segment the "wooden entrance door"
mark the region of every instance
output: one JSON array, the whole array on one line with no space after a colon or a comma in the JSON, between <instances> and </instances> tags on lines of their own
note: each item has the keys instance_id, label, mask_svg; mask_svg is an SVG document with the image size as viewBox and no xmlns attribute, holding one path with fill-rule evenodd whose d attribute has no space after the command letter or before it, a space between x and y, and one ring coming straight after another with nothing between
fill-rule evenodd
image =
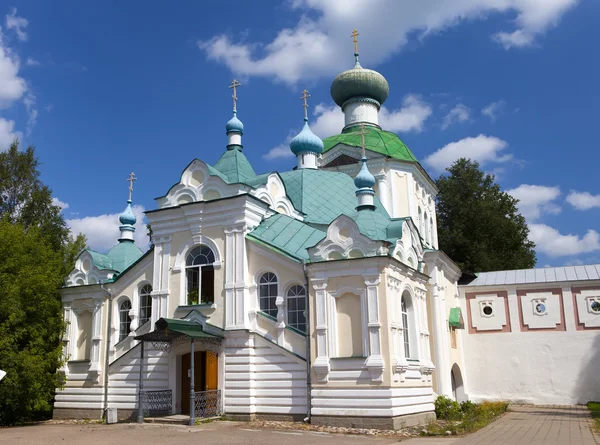
<instances>
[{"instance_id":1,"label":"wooden entrance door","mask_svg":"<svg viewBox=\"0 0 600 445\"><path fill-rule=\"evenodd\" d=\"M205 372L205 389L206 391L218 389L218 358L217 354L210 351L205 351L206 357L205 361L206 365Z\"/></svg>"},{"instance_id":2,"label":"wooden entrance door","mask_svg":"<svg viewBox=\"0 0 600 445\"><path fill-rule=\"evenodd\" d=\"M181 364L181 410L182 414L190 414L190 406L189 397L190 389L191 353L182 355ZM199 351L194 353L194 383L195 391L202 391L205 385L205 359L206 355L205 351Z\"/></svg>"}]
</instances>

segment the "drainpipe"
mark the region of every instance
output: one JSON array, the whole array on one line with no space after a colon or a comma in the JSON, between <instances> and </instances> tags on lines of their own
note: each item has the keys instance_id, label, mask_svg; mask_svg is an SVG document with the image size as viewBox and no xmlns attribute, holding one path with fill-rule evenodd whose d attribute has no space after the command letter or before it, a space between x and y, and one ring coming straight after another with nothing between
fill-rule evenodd
<instances>
[{"instance_id":1,"label":"drainpipe","mask_svg":"<svg viewBox=\"0 0 600 445\"><path fill-rule=\"evenodd\" d=\"M107 318L106 339L105 357L104 376L104 414L105 420L107 420L108 400L109 371L109 364L110 338L110 332L112 320L112 313L113 293L104 286L104 282L101 282L101 289L107 293L109 297L108 314Z\"/></svg>"},{"instance_id":2,"label":"drainpipe","mask_svg":"<svg viewBox=\"0 0 600 445\"><path fill-rule=\"evenodd\" d=\"M307 335L306 340L306 354L307 376L307 416L304 420L304 422L310 423L311 419L312 404L311 399L311 370L310 361L311 357L310 340L310 322L309 299L309 283L307 271L306 260L303 260L302 264L305 279L306 297L306 331Z\"/></svg>"}]
</instances>

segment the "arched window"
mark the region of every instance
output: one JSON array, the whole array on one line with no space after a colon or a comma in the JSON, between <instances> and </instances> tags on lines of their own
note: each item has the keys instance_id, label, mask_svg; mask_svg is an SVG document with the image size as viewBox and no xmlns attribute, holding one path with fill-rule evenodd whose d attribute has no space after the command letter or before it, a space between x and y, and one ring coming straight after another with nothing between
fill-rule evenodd
<instances>
[{"instance_id":1,"label":"arched window","mask_svg":"<svg viewBox=\"0 0 600 445\"><path fill-rule=\"evenodd\" d=\"M302 332L306 332L306 291L304 287L299 285L294 285L287 291L287 324L292 327Z\"/></svg>"},{"instance_id":2,"label":"arched window","mask_svg":"<svg viewBox=\"0 0 600 445\"><path fill-rule=\"evenodd\" d=\"M430 243L432 246L433 247L435 241L434 232L434 228L433 219L434 218L430 217L429 227L430 231Z\"/></svg>"},{"instance_id":3,"label":"arched window","mask_svg":"<svg viewBox=\"0 0 600 445\"><path fill-rule=\"evenodd\" d=\"M426 211L424 214L424 232L422 233L422 237L429 245L431 240L430 238L429 221L427 213Z\"/></svg>"},{"instance_id":4,"label":"arched window","mask_svg":"<svg viewBox=\"0 0 600 445\"><path fill-rule=\"evenodd\" d=\"M276 275L270 272L267 272L260 277L259 284L259 288L260 310L273 317L277 316L276 300L278 293L278 284Z\"/></svg>"},{"instance_id":5,"label":"arched window","mask_svg":"<svg viewBox=\"0 0 600 445\"><path fill-rule=\"evenodd\" d=\"M151 296L152 288L149 284L147 284L140 288L139 295L140 303L139 322L139 326L141 326L150 320L151 316L152 308L152 300Z\"/></svg>"},{"instance_id":6,"label":"arched window","mask_svg":"<svg viewBox=\"0 0 600 445\"><path fill-rule=\"evenodd\" d=\"M410 348L409 319L407 306L406 299L404 295L402 295L401 300L402 333L404 348L405 358L409 358L411 353Z\"/></svg>"},{"instance_id":7,"label":"arched window","mask_svg":"<svg viewBox=\"0 0 600 445\"><path fill-rule=\"evenodd\" d=\"M119 341L123 340L129 335L130 331L131 319L129 315L129 312L132 308L131 302L126 298L121 304L119 308Z\"/></svg>"},{"instance_id":8,"label":"arched window","mask_svg":"<svg viewBox=\"0 0 600 445\"><path fill-rule=\"evenodd\" d=\"M187 298L187 304L192 305L210 303L214 303L214 269L215 255L209 247L202 245L194 248L188 253L186 260Z\"/></svg>"}]
</instances>

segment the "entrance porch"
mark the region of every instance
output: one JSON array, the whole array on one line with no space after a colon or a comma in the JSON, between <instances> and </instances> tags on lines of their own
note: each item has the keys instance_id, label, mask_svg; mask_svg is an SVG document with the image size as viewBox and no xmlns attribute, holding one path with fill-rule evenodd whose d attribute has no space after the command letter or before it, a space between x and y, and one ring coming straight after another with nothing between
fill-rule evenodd
<instances>
[{"instance_id":1,"label":"entrance porch","mask_svg":"<svg viewBox=\"0 0 600 445\"><path fill-rule=\"evenodd\" d=\"M154 331L135 337L141 344L141 359L138 389L138 423L144 423L144 417L170 416L175 413L189 416L188 425L194 425L196 418L214 417L222 414L222 393L219 387L218 369L219 355L222 350L221 346L222 336L206 332L201 324L186 320L161 318L156 322ZM175 377L170 389L144 391L144 371L147 366L144 357L144 351L149 342L153 348L167 352L174 357L176 371L172 373Z\"/></svg>"}]
</instances>

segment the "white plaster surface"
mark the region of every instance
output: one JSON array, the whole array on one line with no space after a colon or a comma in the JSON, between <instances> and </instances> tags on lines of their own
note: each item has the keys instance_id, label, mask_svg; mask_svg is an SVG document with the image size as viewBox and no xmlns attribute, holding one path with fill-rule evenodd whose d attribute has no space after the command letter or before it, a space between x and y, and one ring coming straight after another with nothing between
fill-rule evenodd
<instances>
[{"instance_id":1,"label":"white plaster surface","mask_svg":"<svg viewBox=\"0 0 600 445\"><path fill-rule=\"evenodd\" d=\"M523 323L530 329L554 328L561 323L561 314L560 295L545 292L543 293L528 293L527 295L520 297L521 305L521 309L523 316ZM545 311L540 313L535 309L539 305L545 306Z\"/></svg>"},{"instance_id":2,"label":"white plaster surface","mask_svg":"<svg viewBox=\"0 0 600 445\"><path fill-rule=\"evenodd\" d=\"M485 295L479 295L469 301L471 314L472 324L478 331L501 330L507 324L504 298L498 296L493 294L487 294ZM487 306L492 306L492 312L490 315L486 315L483 310Z\"/></svg>"},{"instance_id":3,"label":"white plaster surface","mask_svg":"<svg viewBox=\"0 0 600 445\"><path fill-rule=\"evenodd\" d=\"M594 301L600 302L600 288L596 290L582 290L581 293L576 295L577 311L579 317L579 321L587 328L594 327L600 327L600 313L593 311L591 306Z\"/></svg>"}]
</instances>

